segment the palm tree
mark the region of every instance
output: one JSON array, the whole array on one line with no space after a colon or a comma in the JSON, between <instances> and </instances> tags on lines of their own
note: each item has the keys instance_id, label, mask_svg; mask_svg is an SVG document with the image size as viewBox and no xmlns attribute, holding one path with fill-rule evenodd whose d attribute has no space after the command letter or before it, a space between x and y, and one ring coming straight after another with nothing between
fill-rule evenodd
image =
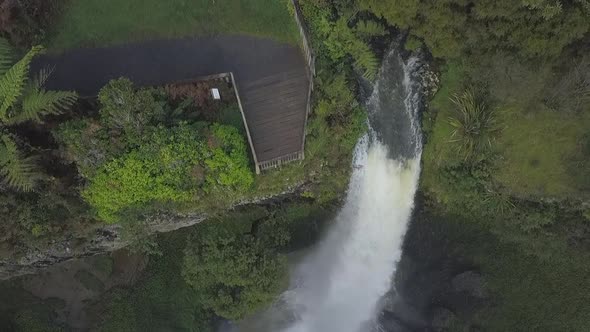
<instances>
[{"instance_id":1,"label":"palm tree","mask_svg":"<svg viewBox=\"0 0 590 332\"><path fill-rule=\"evenodd\" d=\"M459 152L464 156L465 161L477 161L476 158L482 158L484 153L488 151L492 146L493 141L500 128L497 121L495 111L477 98L472 90L467 90L459 95L456 94L450 99L456 106L455 114L449 118L449 123L453 128L451 135L451 142L457 143Z\"/></svg>"},{"instance_id":2,"label":"palm tree","mask_svg":"<svg viewBox=\"0 0 590 332\"><path fill-rule=\"evenodd\" d=\"M77 98L76 93L67 91L46 91L43 86L51 72L43 69L33 80L29 78L30 65L33 58L45 50L40 46L34 46L20 60L13 62L13 49L5 39L0 38L0 175L3 179L4 184L17 190L26 191L32 190L36 181L42 177L40 172L35 163L35 157L25 155L19 150L14 135L8 134L7 129L11 126L30 121L41 123L44 116L58 114L74 104Z\"/></svg>"}]
</instances>

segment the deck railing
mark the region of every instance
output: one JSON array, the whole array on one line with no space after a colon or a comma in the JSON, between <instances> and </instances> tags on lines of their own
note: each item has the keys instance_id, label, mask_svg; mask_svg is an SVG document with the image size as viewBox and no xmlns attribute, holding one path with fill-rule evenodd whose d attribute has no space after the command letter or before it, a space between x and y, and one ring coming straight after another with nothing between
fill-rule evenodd
<instances>
[{"instance_id":1,"label":"deck railing","mask_svg":"<svg viewBox=\"0 0 590 332\"><path fill-rule=\"evenodd\" d=\"M303 49L307 62L311 82L313 87L313 82L312 78L316 75L315 62L315 54L312 49L310 40L309 35L309 30L305 21L303 17L302 11L298 0L292 0L293 5L294 9L294 14L296 22L297 23L302 40Z\"/></svg>"},{"instance_id":2,"label":"deck railing","mask_svg":"<svg viewBox=\"0 0 590 332\"><path fill-rule=\"evenodd\" d=\"M311 111L311 102L312 92L314 88L313 80L316 74L315 63L315 55L311 46L308 28L303 18L303 15L298 0L292 0L294 11L294 15L302 40L302 46L307 67L307 74L309 81L309 88L307 94L306 117L304 128L303 137L300 151L292 153L276 158L269 160L259 161L257 157L248 126L244 111L242 108L237 85L232 73L231 77L234 88L248 137L248 141L251 148L255 166L256 173L258 174L262 171L279 167L284 164L295 161L304 159L305 138L306 134L307 122L308 117Z\"/></svg>"},{"instance_id":3,"label":"deck railing","mask_svg":"<svg viewBox=\"0 0 590 332\"><path fill-rule=\"evenodd\" d=\"M282 165L287 163L304 159L305 138L306 134L307 124L308 117L311 111L311 104L312 92L314 88L314 78L316 73L315 62L315 55L311 46L309 34L309 30L305 22L298 0L291 0L294 8L294 15L301 37L303 51L307 66L307 74L309 81L309 88L307 93L306 116L302 141L300 151L285 155L271 160L261 161L255 161L257 173L261 171L279 167Z\"/></svg>"},{"instance_id":4,"label":"deck railing","mask_svg":"<svg viewBox=\"0 0 590 332\"><path fill-rule=\"evenodd\" d=\"M309 29L306 23L298 0L292 0L294 8L294 14L296 22L297 23L302 40L303 51L306 58L307 64L309 82L306 111L306 116L301 147L300 159L305 159L305 154L304 156L308 118L311 112L312 94L314 87L314 78L316 74L315 59L315 54L312 47L311 40L309 36Z\"/></svg>"},{"instance_id":5,"label":"deck railing","mask_svg":"<svg viewBox=\"0 0 590 332\"><path fill-rule=\"evenodd\" d=\"M299 152L292 153L281 157L266 161L260 162L258 166L260 170L266 170L279 167L284 164L294 161L301 160L303 159L303 151L299 151Z\"/></svg>"},{"instance_id":6,"label":"deck railing","mask_svg":"<svg viewBox=\"0 0 590 332\"><path fill-rule=\"evenodd\" d=\"M260 174L261 169L258 161L257 156L252 139L249 128L243 108L240 97L237 84L232 71L230 75L233 87L236 97L243 122L247 136L247 138L252 154L255 167L256 174Z\"/></svg>"}]
</instances>

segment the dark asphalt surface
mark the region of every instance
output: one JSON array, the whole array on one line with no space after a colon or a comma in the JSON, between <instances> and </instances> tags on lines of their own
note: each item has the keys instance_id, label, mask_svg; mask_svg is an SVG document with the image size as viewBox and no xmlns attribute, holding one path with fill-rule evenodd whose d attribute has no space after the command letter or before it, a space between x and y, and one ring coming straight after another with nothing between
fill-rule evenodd
<instances>
[{"instance_id":1,"label":"dark asphalt surface","mask_svg":"<svg viewBox=\"0 0 590 332\"><path fill-rule=\"evenodd\" d=\"M295 46L266 39L242 35L221 35L204 37L169 40L159 40L134 43L105 48L86 48L73 50L57 55L44 55L35 59L32 66L32 73L44 67L53 67L54 71L47 84L47 88L58 90L76 90L83 96L94 96L109 80L125 76L141 86L157 85L209 75L227 72L233 72L239 82L251 82L267 76L296 69L305 70L305 61L300 50Z\"/></svg>"}]
</instances>

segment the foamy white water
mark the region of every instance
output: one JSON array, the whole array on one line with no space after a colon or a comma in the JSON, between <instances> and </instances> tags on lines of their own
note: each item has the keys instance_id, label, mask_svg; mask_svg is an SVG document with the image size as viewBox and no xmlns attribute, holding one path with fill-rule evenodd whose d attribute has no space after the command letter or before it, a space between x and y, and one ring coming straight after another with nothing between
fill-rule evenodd
<instances>
[{"instance_id":1,"label":"foamy white water","mask_svg":"<svg viewBox=\"0 0 590 332\"><path fill-rule=\"evenodd\" d=\"M391 279L401 255L401 246L413 206L413 201L419 173L419 161L415 159L404 162L388 159L386 148L380 144L375 144L364 153L366 160L363 168L356 170L351 181L348 198L344 207L337 218L335 227L320 247L318 252L299 267L300 288L295 290L291 299L299 313L299 322L289 329L290 332L315 332L326 331L357 332L374 318L379 300L391 288Z\"/></svg>"},{"instance_id":2,"label":"foamy white water","mask_svg":"<svg viewBox=\"0 0 590 332\"><path fill-rule=\"evenodd\" d=\"M357 144L353 165L354 169L344 206L337 216L333 227L315 251L296 268L294 274L294 288L283 295L283 301L295 315L295 322L284 331L291 332L361 332L373 330L379 301L390 289L396 266L401 257L402 244L412 212L419 176L421 141L417 119L418 98L410 77L411 67L415 61L406 66L396 52L392 51L386 58L379 79L368 106L372 116L373 129Z\"/></svg>"}]
</instances>

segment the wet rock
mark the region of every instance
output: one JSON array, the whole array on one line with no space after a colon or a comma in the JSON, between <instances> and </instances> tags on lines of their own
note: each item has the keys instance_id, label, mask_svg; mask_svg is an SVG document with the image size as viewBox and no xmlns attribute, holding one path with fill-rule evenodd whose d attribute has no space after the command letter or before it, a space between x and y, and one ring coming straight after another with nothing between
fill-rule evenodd
<instances>
[{"instance_id":1,"label":"wet rock","mask_svg":"<svg viewBox=\"0 0 590 332\"><path fill-rule=\"evenodd\" d=\"M51 266L76 258L86 257L113 251L123 248L130 244L130 240L121 237L121 227L117 225L106 225L98 228L86 238L71 239L66 236L60 240L56 240L40 248L31 247L21 248L21 252L0 259L0 281L24 275L37 273ZM206 216L202 214L176 215L165 214L157 214L146 221L146 230L145 235L167 232L194 225L205 220ZM76 241L76 245L71 244Z\"/></svg>"},{"instance_id":2,"label":"wet rock","mask_svg":"<svg viewBox=\"0 0 590 332\"><path fill-rule=\"evenodd\" d=\"M35 274L51 266L73 259L87 257L119 250L131 244L131 239L124 238L121 233L121 226L100 224L94 225L95 229L89 230L87 235L76 237L70 234L63 234L61 238L53 240L49 243L36 243L32 246L24 246L8 251L0 247L0 280L5 280L29 274ZM169 232L195 225L205 220L207 216L201 213L187 214L180 214L160 213L152 216L146 220L142 226L142 236L148 236L153 234ZM299 183L278 194L254 198L236 203L233 207L251 204L259 204L263 205L288 199L294 195L298 197L300 192L306 190L306 183Z\"/></svg>"},{"instance_id":3,"label":"wet rock","mask_svg":"<svg viewBox=\"0 0 590 332\"><path fill-rule=\"evenodd\" d=\"M393 312L386 311L381 314L379 319L380 331L389 332L411 332L415 330L410 327L402 319Z\"/></svg>"},{"instance_id":4,"label":"wet rock","mask_svg":"<svg viewBox=\"0 0 590 332\"><path fill-rule=\"evenodd\" d=\"M482 276L480 273L473 271L466 271L455 276L451 281L452 290L455 292L465 292L472 296L477 298L484 299L488 297L488 295L485 288L485 284Z\"/></svg>"},{"instance_id":5,"label":"wet rock","mask_svg":"<svg viewBox=\"0 0 590 332\"><path fill-rule=\"evenodd\" d=\"M429 63L425 62L420 68L418 74L420 78L420 82L424 93L427 98L432 98L438 91L440 87L440 78L438 73L432 69Z\"/></svg>"},{"instance_id":6,"label":"wet rock","mask_svg":"<svg viewBox=\"0 0 590 332\"><path fill-rule=\"evenodd\" d=\"M446 308L440 307L434 309L432 313L431 324L433 330L438 332L438 331L442 332L449 328L452 321L456 318L454 313Z\"/></svg>"},{"instance_id":7,"label":"wet rock","mask_svg":"<svg viewBox=\"0 0 590 332\"><path fill-rule=\"evenodd\" d=\"M383 297L380 303L382 310L379 320L381 326L381 330L386 332L390 331L394 332L403 331L421 331L428 326L427 317L421 314L419 309L415 307L410 303L404 300L401 295L392 290Z\"/></svg>"}]
</instances>

